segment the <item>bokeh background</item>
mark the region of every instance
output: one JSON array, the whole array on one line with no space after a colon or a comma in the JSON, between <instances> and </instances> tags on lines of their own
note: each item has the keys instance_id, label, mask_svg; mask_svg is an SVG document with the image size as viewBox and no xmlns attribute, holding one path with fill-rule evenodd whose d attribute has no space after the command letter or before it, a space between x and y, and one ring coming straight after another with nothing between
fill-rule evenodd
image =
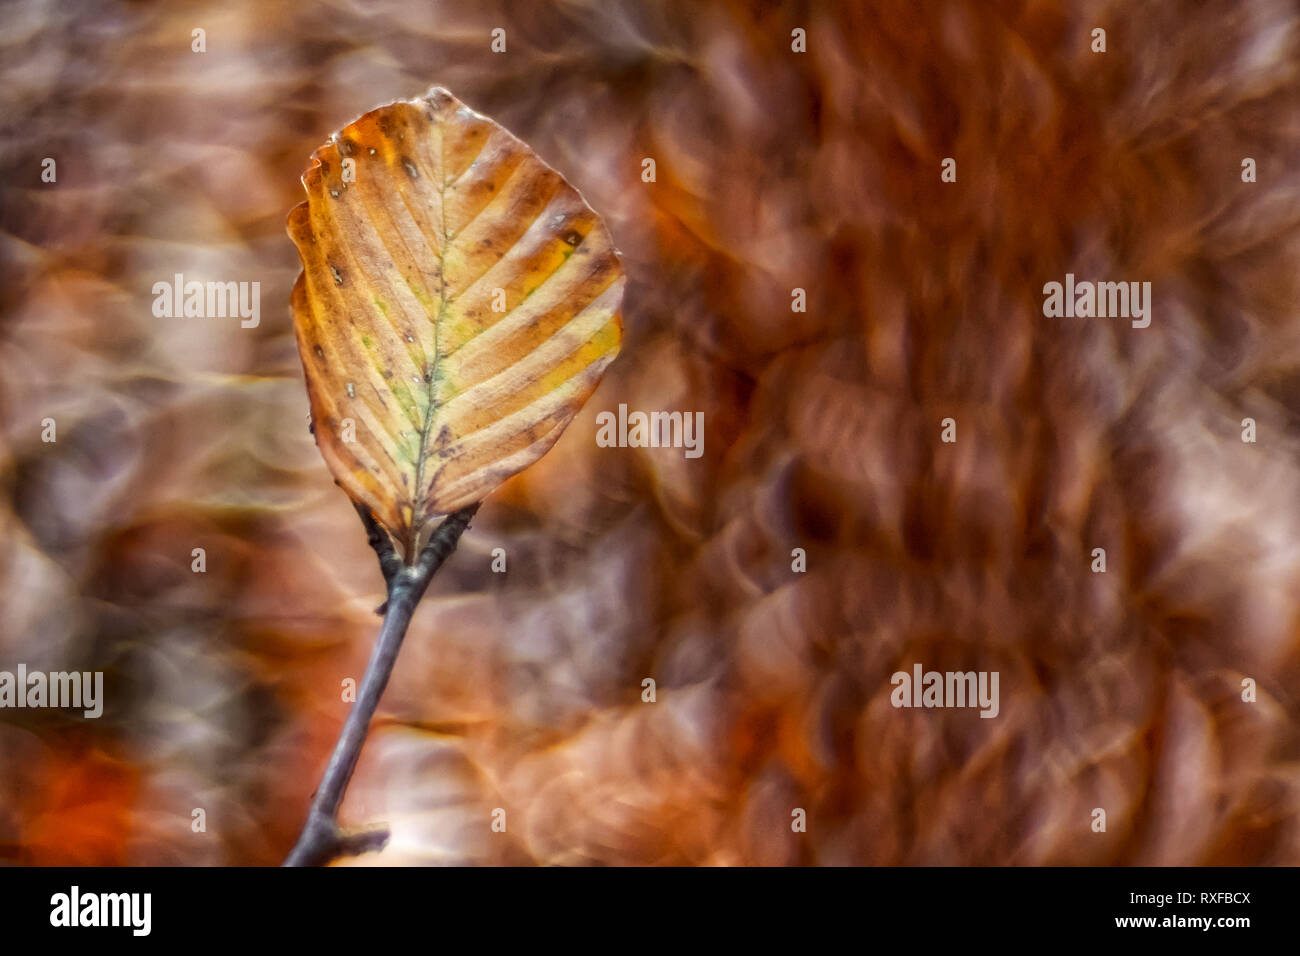
<instances>
[{"instance_id":1,"label":"bokeh background","mask_svg":"<svg viewBox=\"0 0 1300 956\"><path fill-rule=\"evenodd\" d=\"M490 498L418 613L343 811L346 823L389 822L393 842L360 864L1300 864L1300 75L1300 5L1282 0L1184 2L538 3L253 0L183 3L6 0L0 7L0 669L104 670L107 708L96 722L65 711L0 710L0 863L274 864L291 846L347 708L339 685L364 670L383 586L358 520L313 447L287 303L300 264L283 227L311 151L361 111L441 85L520 136L569 178L608 221L629 273L624 354L553 451ZM891 708L889 674L919 662L929 669L1000 671L1001 716ZM1070 271L1084 278L1152 281L1156 296L1150 329L1111 319L1044 319L1041 286ZM595 447L595 413L618 406L705 412L705 453ZM178 272L199 280L260 281L262 321L155 318L150 287ZM940 419L957 419L958 443L939 443ZM1090 573L1092 548L1107 549L1108 573ZM489 571L494 547L507 550L508 574ZM42 158L57 160L57 184L40 182ZM959 181L940 183L940 160L952 156ZM1107 53L1090 51L1092 28L1107 29ZM1258 183L1241 182L1242 158L1257 160ZM1108 810L1107 833L1091 832L1093 807ZM490 52L494 27L507 30L507 53ZM807 313L790 311L794 287L807 289ZM1258 443L1240 441L1246 416L1258 421ZM1243 676L1258 681L1258 701L1241 701ZM657 182L640 181L642 158L657 160ZM791 549L806 549L807 572L791 572ZM791 52L793 28L807 30L807 53ZM40 442L45 417L57 420L57 443ZM792 809L807 811L807 833L791 832ZM657 680L657 702L641 702L643 678ZM490 831L492 809L506 810L507 832ZM205 29L207 53L191 52L192 29Z\"/></svg>"}]
</instances>

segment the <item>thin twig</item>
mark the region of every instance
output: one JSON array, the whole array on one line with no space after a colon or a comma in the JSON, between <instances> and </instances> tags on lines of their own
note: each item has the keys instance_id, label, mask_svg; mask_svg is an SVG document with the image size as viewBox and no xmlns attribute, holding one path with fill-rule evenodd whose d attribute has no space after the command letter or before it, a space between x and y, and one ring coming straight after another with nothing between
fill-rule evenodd
<instances>
[{"instance_id":1,"label":"thin twig","mask_svg":"<svg viewBox=\"0 0 1300 956\"><path fill-rule=\"evenodd\" d=\"M346 721L314 799L300 838L283 865L287 866L320 866L339 856L377 849L385 844L389 835L383 828L344 833L338 827L337 814L357 763L373 716L390 677L414 610L437 570L453 551L479 506L475 503L446 518L434 533L413 566L392 566L387 557L397 558L390 542L377 542L374 532L370 542L379 556L381 568L389 587L383 623L360 687L359 695ZM367 512L362 516L368 527L388 539Z\"/></svg>"},{"instance_id":2,"label":"thin twig","mask_svg":"<svg viewBox=\"0 0 1300 956\"><path fill-rule=\"evenodd\" d=\"M368 543L377 554L381 572L384 578L387 594L391 595L394 580L405 564L396 552L390 536L377 522L369 509L362 505L354 503L355 508L367 532ZM386 614L388 603L387 599L375 610L378 615Z\"/></svg>"},{"instance_id":3,"label":"thin twig","mask_svg":"<svg viewBox=\"0 0 1300 956\"><path fill-rule=\"evenodd\" d=\"M393 579L403 565L401 557L397 554L391 539L375 519L369 509L362 505L353 503L366 529L369 544L378 556L381 571L387 586L391 588Z\"/></svg>"}]
</instances>

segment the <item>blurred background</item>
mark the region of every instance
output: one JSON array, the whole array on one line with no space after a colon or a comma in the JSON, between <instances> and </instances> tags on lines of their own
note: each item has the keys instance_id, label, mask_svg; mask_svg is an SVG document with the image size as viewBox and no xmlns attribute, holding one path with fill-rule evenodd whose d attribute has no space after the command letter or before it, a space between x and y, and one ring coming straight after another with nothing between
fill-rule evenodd
<instances>
[{"instance_id":1,"label":"blurred background","mask_svg":"<svg viewBox=\"0 0 1300 956\"><path fill-rule=\"evenodd\" d=\"M0 669L103 670L106 708L98 721L60 710L0 710L0 864L275 864L291 846L347 709L340 683L363 674L383 585L356 515L314 449L287 303L300 263L283 227L311 151L362 111L440 85L517 134L572 181L607 221L629 272L624 353L553 451L490 497L418 612L343 810L345 823L389 822L393 841L360 864L1300 864L1300 34L1297 2L543 3L243 0L210 4L7 0L0 7ZM1043 318L1041 288L1065 275L1154 283L1153 321ZM1001 712L893 709L889 675L912 668L1000 671ZM596 412L630 409L704 411L705 453L596 447ZM173 277L260 283L261 320L155 318L151 287ZM940 183L942 158L957 158L957 183ZM940 444L940 419L952 416L959 441ZM1090 572L1094 547L1107 549L1107 573ZM1241 182L1242 158L1256 160L1258 183ZM1244 417L1257 420L1258 443L1240 440ZM506 549L508 573L490 572L495 547ZM807 312L791 312L791 289L806 289ZM41 182L43 158L56 159L57 183ZM1107 30L1107 52L1091 52L1093 28Z\"/></svg>"}]
</instances>

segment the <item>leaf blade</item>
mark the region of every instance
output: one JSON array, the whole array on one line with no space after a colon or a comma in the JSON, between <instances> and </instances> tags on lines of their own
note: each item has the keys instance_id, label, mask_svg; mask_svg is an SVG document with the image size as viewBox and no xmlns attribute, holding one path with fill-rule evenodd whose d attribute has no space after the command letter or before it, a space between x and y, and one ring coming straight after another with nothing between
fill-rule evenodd
<instances>
[{"instance_id":1,"label":"leaf blade","mask_svg":"<svg viewBox=\"0 0 1300 956\"><path fill-rule=\"evenodd\" d=\"M291 302L318 445L339 485L413 554L419 536L434 518L475 502L550 449L618 353L622 338L621 304L626 278L607 228L574 188L509 132L437 87L424 97L379 108L349 124L316 153L302 180L309 199L291 211L287 225L304 265ZM343 176L345 159L354 163L355 178Z\"/></svg>"}]
</instances>

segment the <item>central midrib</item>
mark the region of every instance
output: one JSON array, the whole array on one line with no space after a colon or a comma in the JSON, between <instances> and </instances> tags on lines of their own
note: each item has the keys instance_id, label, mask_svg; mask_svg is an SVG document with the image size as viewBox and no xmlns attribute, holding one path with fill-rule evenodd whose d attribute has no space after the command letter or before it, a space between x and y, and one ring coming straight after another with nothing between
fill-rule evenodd
<instances>
[{"instance_id":1,"label":"central midrib","mask_svg":"<svg viewBox=\"0 0 1300 956\"><path fill-rule=\"evenodd\" d=\"M440 303L434 326L433 361L425 376L426 382L427 402L425 418L417 451L417 471L411 499L412 513L410 539L408 543L406 556L408 565L413 565L417 557L415 545L423 528L423 517L421 513L423 479L430 433L435 415L434 395L436 387L438 366L440 358L440 333L443 317L448 304L445 260L450 238L447 226L446 203L447 179L445 165L445 126L439 120L439 140L440 160L439 165L441 233L439 237L438 263L440 290Z\"/></svg>"}]
</instances>

